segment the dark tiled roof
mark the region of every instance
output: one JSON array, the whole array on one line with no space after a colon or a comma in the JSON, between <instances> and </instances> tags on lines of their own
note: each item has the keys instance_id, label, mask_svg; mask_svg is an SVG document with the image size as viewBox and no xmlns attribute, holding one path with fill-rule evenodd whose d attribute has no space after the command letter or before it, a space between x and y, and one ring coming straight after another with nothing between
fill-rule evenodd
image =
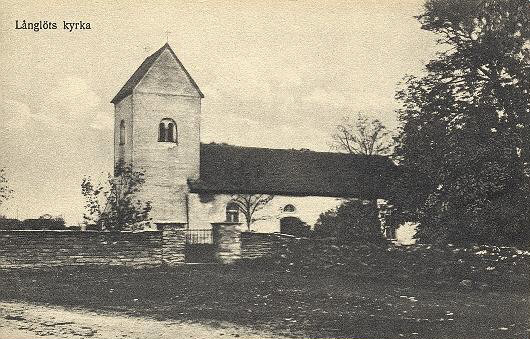
<instances>
[{"instance_id":1,"label":"dark tiled roof","mask_svg":"<svg viewBox=\"0 0 530 339\"><path fill-rule=\"evenodd\" d=\"M194 87L198 92L201 98L205 98L203 94L200 90L198 86L187 71L171 48L168 43L167 43L154 53L145 59L143 63L139 67L120 90L112 100L111 103L116 103L118 102L130 94L131 94L136 85L138 84L148 71L153 64L166 48L170 51L175 58L177 62L182 68L188 78Z\"/></svg>"},{"instance_id":2,"label":"dark tiled roof","mask_svg":"<svg viewBox=\"0 0 530 339\"><path fill-rule=\"evenodd\" d=\"M257 193L281 195L308 196L348 197L356 197L369 199L387 197L392 178L397 174L397 167L386 157L310 151L245 147L211 143L213 144L201 144L200 155L200 179L189 183L192 192L219 193Z\"/></svg>"}]
</instances>

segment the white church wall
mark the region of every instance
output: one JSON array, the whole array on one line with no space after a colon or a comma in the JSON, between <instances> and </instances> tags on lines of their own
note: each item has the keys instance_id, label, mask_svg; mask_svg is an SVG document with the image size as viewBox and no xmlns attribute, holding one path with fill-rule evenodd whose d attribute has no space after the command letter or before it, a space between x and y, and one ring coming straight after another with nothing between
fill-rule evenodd
<instances>
[{"instance_id":1,"label":"white church wall","mask_svg":"<svg viewBox=\"0 0 530 339\"><path fill-rule=\"evenodd\" d=\"M312 230L320 214L338 207L346 199L328 197L306 196L308 197L290 196L276 196L261 210L255 213L255 217L263 220L258 220L253 223L251 227L253 231L265 233L280 232L280 219L286 217L297 217L301 220L309 225ZM226 221L226 206L233 199L233 195L227 194L203 194L201 195L193 193L189 195L189 207L190 229L207 229L211 228L211 223L216 222L222 222ZM396 236L395 243L402 245L411 245L417 241L413 238L416 232L417 224L409 222L400 225L396 232ZM295 206L295 212L284 212L284 207L289 204ZM242 229L246 230L245 219L241 212L238 219L242 224Z\"/></svg>"},{"instance_id":2,"label":"white church wall","mask_svg":"<svg viewBox=\"0 0 530 339\"><path fill-rule=\"evenodd\" d=\"M284 217L298 217L313 228L320 214L337 207L345 200L338 198L307 196L308 197L289 196L275 196L264 208L256 212L254 217L263 220L258 220L253 223L251 227L252 231L267 233L280 232L280 219ZM233 199L233 195L227 194L206 195L190 194L189 199L190 228L198 229L203 228L210 228L212 222L222 222L226 221L226 205ZM284 212L283 209L287 204L292 204L295 208L295 212ZM243 214L241 212L239 216L239 221L244 224L245 222Z\"/></svg>"},{"instance_id":3,"label":"white church wall","mask_svg":"<svg viewBox=\"0 0 530 339\"><path fill-rule=\"evenodd\" d=\"M226 217L225 213L226 207L232 196L224 195L196 194L189 194L188 202L189 204L189 225L190 229L207 229L211 228L211 222L222 222L226 221Z\"/></svg>"},{"instance_id":4,"label":"white church wall","mask_svg":"<svg viewBox=\"0 0 530 339\"><path fill-rule=\"evenodd\" d=\"M280 231L280 219L286 217L296 217L309 225L312 230L320 214L339 206L345 200L340 198L310 196L304 197L280 196L276 196L266 208L256 213L256 217L263 217L266 219L256 221L251 228L258 232L276 232ZM295 212L284 212L284 207L289 204L295 206Z\"/></svg>"}]
</instances>

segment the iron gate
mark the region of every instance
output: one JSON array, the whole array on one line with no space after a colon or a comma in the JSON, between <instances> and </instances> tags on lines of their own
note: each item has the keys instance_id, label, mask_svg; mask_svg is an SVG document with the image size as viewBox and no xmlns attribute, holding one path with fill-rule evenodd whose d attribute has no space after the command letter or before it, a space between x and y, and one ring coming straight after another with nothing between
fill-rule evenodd
<instances>
[{"instance_id":1,"label":"iron gate","mask_svg":"<svg viewBox=\"0 0 530 339\"><path fill-rule=\"evenodd\" d=\"M214 240L212 229L187 229L185 232L185 258L186 262L191 263L209 263L215 261L215 253L216 247Z\"/></svg>"}]
</instances>

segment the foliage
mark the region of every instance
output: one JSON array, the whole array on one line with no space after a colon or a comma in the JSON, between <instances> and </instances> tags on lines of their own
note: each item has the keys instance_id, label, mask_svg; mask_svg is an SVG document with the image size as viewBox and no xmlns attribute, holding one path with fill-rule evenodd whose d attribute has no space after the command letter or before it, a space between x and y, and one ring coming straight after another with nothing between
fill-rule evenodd
<instances>
[{"instance_id":1,"label":"foliage","mask_svg":"<svg viewBox=\"0 0 530 339\"><path fill-rule=\"evenodd\" d=\"M389 133L385 126L377 119L369 119L366 115L359 113L353 122L348 118L344 118L341 124L337 125L335 131L332 135L332 139L331 148L340 151L354 154L377 155L384 155L389 153L391 146Z\"/></svg>"},{"instance_id":2,"label":"foliage","mask_svg":"<svg viewBox=\"0 0 530 339\"><path fill-rule=\"evenodd\" d=\"M84 215L86 225L97 225L98 229L103 229L115 231L131 229L141 228L150 221L149 213L151 209L151 201L144 202L136 198L136 193L138 193L145 181L143 172L134 170L131 166L121 162L116 165L114 178L109 174L107 183L105 185L98 183L94 183L91 177L84 177L81 186L82 192L86 202L85 207L87 211Z\"/></svg>"},{"instance_id":3,"label":"foliage","mask_svg":"<svg viewBox=\"0 0 530 339\"><path fill-rule=\"evenodd\" d=\"M32 230L62 230L66 229L64 219L61 217L53 217L49 215L44 215L44 217L40 217L37 219L28 219L24 220L18 225L19 229Z\"/></svg>"},{"instance_id":4,"label":"foliage","mask_svg":"<svg viewBox=\"0 0 530 339\"><path fill-rule=\"evenodd\" d=\"M65 221L63 217L61 215L55 216L50 215L52 214L43 214L37 219L42 220L48 220L50 224L55 229L65 229L66 227Z\"/></svg>"},{"instance_id":5,"label":"foliage","mask_svg":"<svg viewBox=\"0 0 530 339\"><path fill-rule=\"evenodd\" d=\"M404 104L398 115L402 124L397 140L395 155L401 165L422 178L422 185L412 185L397 194L401 203L401 211L415 216L421 223L418 236L423 241L502 243L525 242L529 240L530 210L530 186L528 174L528 164L530 157L530 58L529 47L530 25L529 21L530 3L526 0L428 0L424 13L418 17L423 29L438 33L438 42L446 49L426 65L427 74L422 77L408 77L397 97ZM414 194L413 187L418 187L418 194Z\"/></svg>"},{"instance_id":6,"label":"foliage","mask_svg":"<svg viewBox=\"0 0 530 339\"><path fill-rule=\"evenodd\" d=\"M335 237L339 242L348 243L353 241L376 242L383 241L383 236L380 221L378 217L378 210L375 202L364 203L359 200L349 200L340 205L339 207L321 214L318 219L315 225L315 236L320 237Z\"/></svg>"},{"instance_id":7,"label":"foliage","mask_svg":"<svg viewBox=\"0 0 530 339\"><path fill-rule=\"evenodd\" d=\"M1 167L0 172L0 206L4 201L8 200L11 196L13 192L9 187L7 178L5 176L5 169Z\"/></svg>"},{"instance_id":8,"label":"foliage","mask_svg":"<svg viewBox=\"0 0 530 339\"><path fill-rule=\"evenodd\" d=\"M247 228L250 232L251 224L255 221L263 219L264 218L255 218L255 213L260 210L264 208L274 197L274 195L258 194L237 194L232 197L232 201L238 205L240 211L244 215Z\"/></svg>"}]
</instances>

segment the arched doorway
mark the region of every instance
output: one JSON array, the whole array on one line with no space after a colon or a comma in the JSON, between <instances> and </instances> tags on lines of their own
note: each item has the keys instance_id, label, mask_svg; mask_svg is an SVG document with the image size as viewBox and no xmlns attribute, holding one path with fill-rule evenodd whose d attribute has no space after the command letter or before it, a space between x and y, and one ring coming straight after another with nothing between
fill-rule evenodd
<instances>
[{"instance_id":1,"label":"arched doorway","mask_svg":"<svg viewBox=\"0 0 530 339\"><path fill-rule=\"evenodd\" d=\"M310 227L305 223L297 217L289 216L288 217L284 217L280 219L280 233L293 235L296 236L309 236Z\"/></svg>"}]
</instances>

